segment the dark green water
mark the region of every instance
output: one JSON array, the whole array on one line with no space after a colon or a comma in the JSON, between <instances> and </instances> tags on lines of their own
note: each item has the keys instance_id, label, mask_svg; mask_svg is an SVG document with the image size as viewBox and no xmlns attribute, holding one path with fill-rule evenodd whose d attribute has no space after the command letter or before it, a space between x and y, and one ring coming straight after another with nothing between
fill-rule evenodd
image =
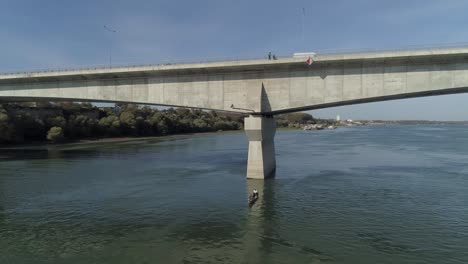
<instances>
[{"instance_id":1,"label":"dark green water","mask_svg":"<svg viewBox=\"0 0 468 264\"><path fill-rule=\"evenodd\" d=\"M278 131L276 138L278 167L276 180L264 181L245 180L247 141L243 133L199 135L157 140L82 146L42 147L27 147L0 150L0 263L268 263L468 263L468 126L396 126L392 127L358 127L316 132ZM261 198L250 210L246 205L248 190L259 189Z\"/></svg>"}]
</instances>

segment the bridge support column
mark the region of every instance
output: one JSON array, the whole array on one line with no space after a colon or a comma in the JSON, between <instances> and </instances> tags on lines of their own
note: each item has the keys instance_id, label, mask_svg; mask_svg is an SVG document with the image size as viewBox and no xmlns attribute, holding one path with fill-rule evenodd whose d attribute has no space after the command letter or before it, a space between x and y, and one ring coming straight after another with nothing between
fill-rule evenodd
<instances>
[{"instance_id":1,"label":"bridge support column","mask_svg":"<svg viewBox=\"0 0 468 264\"><path fill-rule=\"evenodd\" d=\"M247 173L247 178L258 179L263 179L274 176L276 165L275 153L274 138L276 130L276 125L274 117L260 116L251 116L245 118L244 126L249 142Z\"/></svg>"}]
</instances>

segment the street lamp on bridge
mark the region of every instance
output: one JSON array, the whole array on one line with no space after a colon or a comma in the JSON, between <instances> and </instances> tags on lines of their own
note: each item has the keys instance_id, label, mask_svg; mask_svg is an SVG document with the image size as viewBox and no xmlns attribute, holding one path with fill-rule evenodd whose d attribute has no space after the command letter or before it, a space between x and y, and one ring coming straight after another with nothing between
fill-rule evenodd
<instances>
[{"instance_id":1,"label":"street lamp on bridge","mask_svg":"<svg viewBox=\"0 0 468 264\"><path fill-rule=\"evenodd\" d=\"M112 65L112 38L110 38L109 41L109 47L108 45L109 53L109 66L111 69ZM117 33L117 31L105 25L104 24L104 29L109 32L112 33Z\"/></svg>"}]
</instances>

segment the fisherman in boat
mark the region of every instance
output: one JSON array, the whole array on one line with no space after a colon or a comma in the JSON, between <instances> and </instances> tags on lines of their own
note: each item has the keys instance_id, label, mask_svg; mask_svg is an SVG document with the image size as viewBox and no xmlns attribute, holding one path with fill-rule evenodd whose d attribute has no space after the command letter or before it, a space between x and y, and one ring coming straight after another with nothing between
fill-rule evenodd
<instances>
[{"instance_id":1,"label":"fisherman in boat","mask_svg":"<svg viewBox=\"0 0 468 264\"><path fill-rule=\"evenodd\" d=\"M258 198L258 193L257 189L254 189L253 192L253 198Z\"/></svg>"},{"instance_id":2,"label":"fisherman in boat","mask_svg":"<svg viewBox=\"0 0 468 264\"><path fill-rule=\"evenodd\" d=\"M257 189L254 189L252 193L252 194L249 195L249 201L248 199L249 205L250 206L251 206L256 202L259 197L259 195Z\"/></svg>"}]
</instances>

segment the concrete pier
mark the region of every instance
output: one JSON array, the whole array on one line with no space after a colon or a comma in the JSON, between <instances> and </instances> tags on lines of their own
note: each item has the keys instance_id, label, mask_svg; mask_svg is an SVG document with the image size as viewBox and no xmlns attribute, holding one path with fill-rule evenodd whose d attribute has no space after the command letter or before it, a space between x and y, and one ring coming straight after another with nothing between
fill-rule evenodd
<instances>
[{"instance_id":1,"label":"concrete pier","mask_svg":"<svg viewBox=\"0 0 468 264\"><path fill-rule=\"evenodd\" d=\"M263 179L274 176L276 165L274 138L276 130L276 125L274 117L260 116L251 116L245 118L244 126L249 142L247 173L247 178L256 179Z\"/></svg>"}]
</instances>

